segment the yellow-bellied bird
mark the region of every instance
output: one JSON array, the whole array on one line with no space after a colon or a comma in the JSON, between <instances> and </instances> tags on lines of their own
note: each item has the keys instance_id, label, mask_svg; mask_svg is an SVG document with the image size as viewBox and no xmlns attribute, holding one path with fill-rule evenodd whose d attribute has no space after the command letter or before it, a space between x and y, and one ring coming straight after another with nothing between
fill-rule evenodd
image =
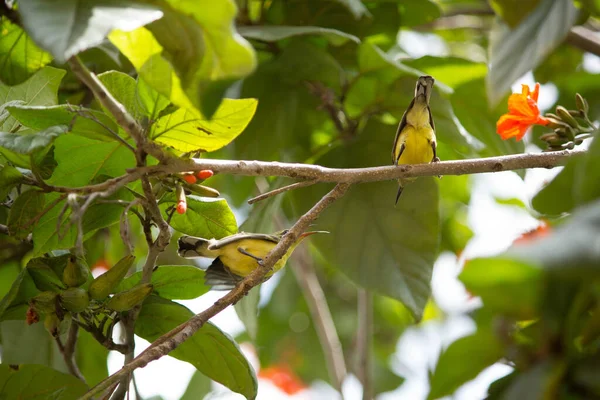
<instances>
[{"instance_id":1,"label":"yellow-bellied bird","mask_svg":"<svg viewBox=\"0 0 600 400\"><path fill-rule=\"evenodd\" d=\"M405 112L398 127L394 142L392 154L392 160L394 165L405 164L414 164L434 162L440 161L436 154L436 139L434 122L430 110L429 103L435 79L430 76L422 76L417 79L414 97ZM403 178L398 180L399 186L396 198L396 205L398 201L406 183L413 182L416 178Z\"/></svg>"},{"instance_id":2,"label":"yellow-bellied bird","mask_svg":"<svg viewBox=\"0 0 600 400\"><path fill-rule=\"evenodd\" d=\"M199 257L214 258L213 263L207 268L205 276L205 284L216 290L229 290L258 267L266 256L279 242L288 230L284 230L271 234L249 233L242 232L220 239L206 239L190 236L182 236L179 240L178 254L185 258L194 258ZM294 250L305 237L317 233L329 233L324 231L304 232L294 244L290 247L282 258L276 262L272 270L266 275L269 277L282 268Z\"/></svg>"}]
</instances>

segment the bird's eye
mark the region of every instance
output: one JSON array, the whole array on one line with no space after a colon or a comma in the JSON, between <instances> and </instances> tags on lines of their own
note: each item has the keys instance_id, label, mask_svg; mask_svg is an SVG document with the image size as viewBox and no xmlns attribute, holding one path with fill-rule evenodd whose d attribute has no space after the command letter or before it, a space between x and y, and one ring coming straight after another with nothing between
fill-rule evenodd
<instances>
[{"instance_id":1,"label":"bird's eye","mask_svg":"<svg viewBox=\"0 0 600 400\"><path fill-rule=\"evenodd\" d=\"M285 229L287 230L283 230L282 232L282 236L287 234L289 231L290 230Z\"/></svg>"}]
</instances>

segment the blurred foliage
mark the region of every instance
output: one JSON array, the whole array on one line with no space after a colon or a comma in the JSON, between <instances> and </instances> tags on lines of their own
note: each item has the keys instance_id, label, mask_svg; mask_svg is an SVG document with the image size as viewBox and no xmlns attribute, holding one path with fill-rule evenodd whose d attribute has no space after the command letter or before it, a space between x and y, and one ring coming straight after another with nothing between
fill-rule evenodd
<instances>
[{"instance_id":1,"label":"blurred foliage","mask_svg":"<svg viewBox=\"0 0 600 400\"><path fill-rule=\"evenodd\" d=\"M106 342L121 315L107 309L108 299L93 299L83 312L70 312L60 301L41 312L40 297L62 298L66 289L63 274L82 239L86 290L92 282L91 273L115 266L131 253L138 257L127 277L111 280L110 295L139 288L148 246L156 232L143 206L144 193L138 180L90 205L77 226L77 213L87 197L52 190L52 186L74 188L103 183L125 174L139 162L128 148L134 141L70 70L67 60L77 55L162 149L175 156L310 163L341 169L388 165L396 127L413 96L416 77L429 73L437 80L430 102L442 161L524 153L525 143L501 139L495 131L511 85L529 71L544 86L541 96L557 91L556 103L573 110L575 92L588 100L590 121L600 120L600 83L593 57L565 39L574 23L598 30L599 0L243 0L74 1L59 9L49 0L29 0L12 9L12 2L2 2L0 26L0 349L4 368L0 371L0 397L27 396L33 388L28 378L36 373L36 384L68 387L61 398L77 398L86 386L64 373L68 371L55 340L32 317L61 320L54 331L64 342L69 324L81 324L74 358L90 387L108 376ZM515 370L489 387L489 398L594 398L600 396L597 380L600 300L598 285L600 210L598 184L600 141L594 140L587 154L572 158L554 180L532 198L536 217L553 220L548 236L527 243L534 234L497 257L469 260L459 278L484 305L472 315L478 330L445 348L430 378L430 399L449 395L488 366L502 360ZM357 375L357 286L374 292L372 357L375 394L393 390L404 381L390 366L398 340L407 327L430 314L432 268L442 250L459 256L474 235L467 220L472 188L467 175L441 178L421 178L407 187L397 208L393 206L395 182L358 184L317 219L315 228L330 231L299 250L315 269L341 342L348 370ZM153 294L143 301L135 333L151 341L193 316L190 310L175 301L198 298L206 292L203 271L175 254L176 239L180 233L216 239L241 231L269 233L290 226L331 188L325 183L284 193L248 208L247 198L291 183L289 179L221 175L187 184L180 176L150 177L161 212L176 233L152 276ZM304 382L331 381L306 295L288 267L274 281L274 291L263 300L256 289L234 307L247 330L236 341L252 341L262 366L289 366ZM198 368L183 398L200 398L210 393L212 379L251 399L257 395L256 373L234 340L209 323L171 355ZM527 141L542 148L545 129L535 128ZM209 199L199 183L221 191L222 199ZM522 201L509 198L498 203L526 208ZM173 213L183 196L187 212ZM292 257L289 268L302 260Z\"/></svg>"}]
</instances>

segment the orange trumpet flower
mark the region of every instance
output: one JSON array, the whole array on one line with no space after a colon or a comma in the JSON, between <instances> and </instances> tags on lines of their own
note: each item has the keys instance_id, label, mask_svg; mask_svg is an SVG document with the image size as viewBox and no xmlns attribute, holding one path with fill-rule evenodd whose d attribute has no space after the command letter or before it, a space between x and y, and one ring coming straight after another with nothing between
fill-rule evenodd
<instances>
[{"instance_id":1,"label":"orange trumpet flower","mask_svg":"<svg viewBox=\"0 0 600 400\"><path fill-rule=\"evenodd\" d=\"M534 90L530 91L529 85L522 85L522 93L512 93L508 100L508 113L501 116L497 123L497 133L505 140L515 137L517 141L521 140L531 125L546 125L550 122L544 117L540 113L537 103L540 85L536 83Z\"/></svg>"}]
</instances>

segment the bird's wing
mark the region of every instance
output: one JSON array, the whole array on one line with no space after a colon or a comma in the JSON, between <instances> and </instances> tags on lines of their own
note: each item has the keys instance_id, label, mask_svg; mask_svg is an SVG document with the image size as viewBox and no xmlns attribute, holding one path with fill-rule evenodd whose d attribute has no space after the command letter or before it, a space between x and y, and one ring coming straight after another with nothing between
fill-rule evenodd
<instances>
[{"instance_id":1,"label":"bird's wing","mask_svg":"<svg viewBox=\"0 0 600 400\"><path fill-rule=\"evenodd\" d=\"M277 243L279 242L278 238L272 235L264 234L244 233L233 235L216 241L209 246L209 250L216 250L221 248L225 246L239 241L245 239L250 239L263 240L272 242Z\"/></svg>"},{"instance_id":2,"label":"bird's wing","mask_svg":"<svg viewBox=\"0 0 600 400\"><path fill-rule=\"evenodd\" d=\"M393 146L392 151L392 160L393 164L397 163L396 155L396 151L401 134L407 124L406 120L407 116L407 112L414 106L415 99L413 98L410 103L408 107L404 113L398 127Z\"/></svg>"},{"instance_id":3,"label":"bird's wing","mask_svg":"<svg viewBox=\"0 0 600 400\"><path fill-rule=\"evenodd\" d=\"M230 290L234 288L237 283L243 279L243 278L227 270L220 259L221 258L216 258L213 262L207 269L205 273L204 281L207 286L211 286L212 290Z\"/></svg>"},{"instance_id":4,"label":"bird's wing","mask_svg":"<svg viewBox=\"0 0 600 400\"><path fill-rule=\"evenodd\" d=\"M435 132L435 127L432 114L429 106L428 104L427 109L429 113L429 122L431 127Z\"/></svg>"}]
</instances>

